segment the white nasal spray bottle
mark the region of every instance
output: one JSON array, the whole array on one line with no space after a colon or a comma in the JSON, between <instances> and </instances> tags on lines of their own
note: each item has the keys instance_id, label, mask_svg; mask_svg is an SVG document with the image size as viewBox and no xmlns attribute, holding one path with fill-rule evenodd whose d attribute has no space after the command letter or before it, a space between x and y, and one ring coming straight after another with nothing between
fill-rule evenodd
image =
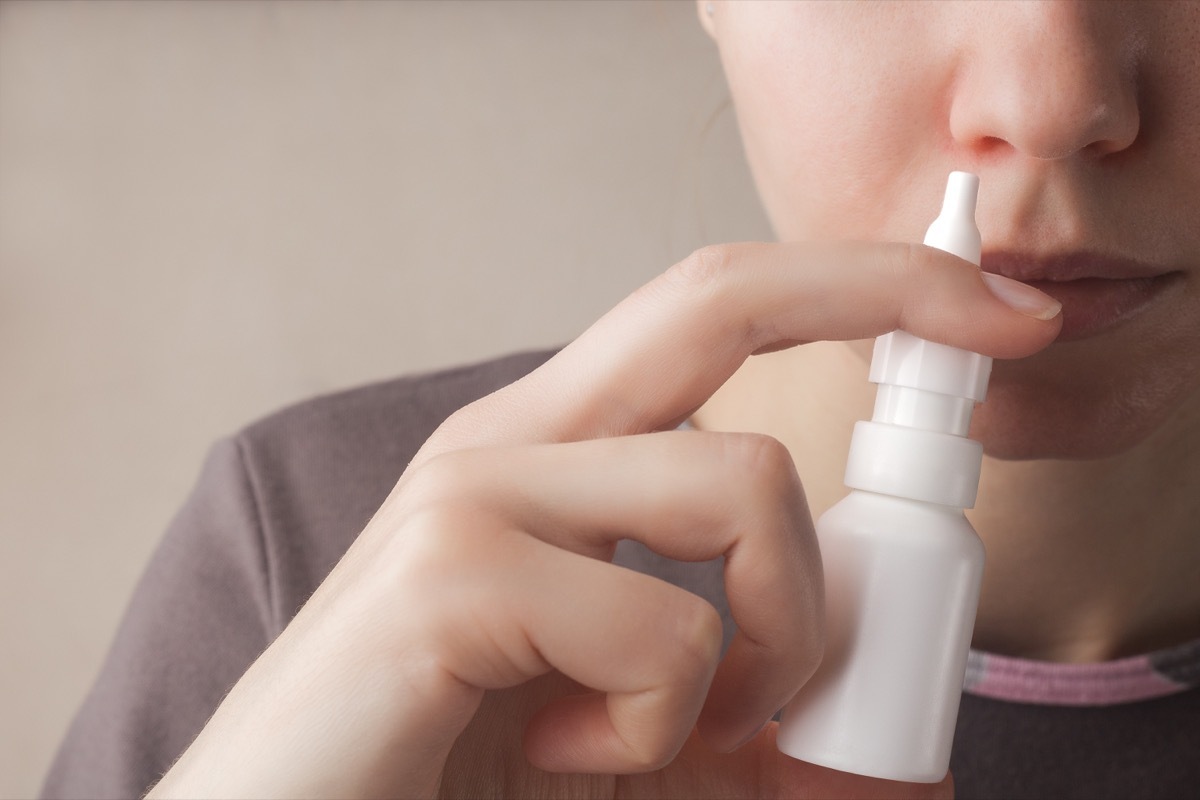
<instances>
[{"instance_id":1,"label":"white nasal spray bottle","mask_svg":"<svg viewBox=\"0 0 1200 800\"><path fill-rule=\"evenodd\" d=\"M817 528L826 584L826 649L820 668L785 709L777 739L779 750L792 757L846 772L909 782L938 782L946 775L979 595L984 556L983 545L962 511L975 505L983 447L966 436L974 404L984 399L992 359L897 331L877 338L869 375L878 392L872 420L855 424L844 481L852 492L820 517ZM928 230L923 242L979 265L981 244L974 218L979 183L976 175L954 171L950 176L941 213Z\"/></svg>"}]
</instances>

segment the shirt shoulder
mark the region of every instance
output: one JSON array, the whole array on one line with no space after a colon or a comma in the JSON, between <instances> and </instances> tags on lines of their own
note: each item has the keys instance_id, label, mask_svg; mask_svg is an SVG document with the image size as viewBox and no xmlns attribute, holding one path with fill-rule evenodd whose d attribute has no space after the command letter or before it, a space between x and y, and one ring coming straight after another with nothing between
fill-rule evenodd
<instances>
[{"instance_id":1,"label":"shirt shoulder","mask_svg":"<svg viewBox=\"0 0 1200 800\"><path fill-rule=\"evenodd\" d=\"M274 606L279 610L281 628L338 561L380 505L426 439L455 411L523 377L553 356L553 350L521 353L465 366L399 378L311 399L284 409L246 427L234 438L257 512Z\"/></svg>"},{"instance_id":2,"label":"shirt shoulder","mask_svg":"<svg viewBox=\"0 0 1200 800\"><path fill-rule=\"evenodd\" d=\"M167 530L140 579L99 674L60 745L42 789L43 797L140 797L196 736L230 687L286 625L357 536L425 439L453 411L521 377L545 361L551 353L527 353L451 370L399 379L304 402L269 416L213 446L196 485Z\"/></svg>"}]
</instances>

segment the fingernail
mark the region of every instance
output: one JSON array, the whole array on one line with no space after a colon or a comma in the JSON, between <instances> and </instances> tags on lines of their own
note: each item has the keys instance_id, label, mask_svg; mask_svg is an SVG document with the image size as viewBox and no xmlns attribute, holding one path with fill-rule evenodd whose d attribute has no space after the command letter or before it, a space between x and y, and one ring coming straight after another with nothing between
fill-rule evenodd
<instances>
[{"instance_id":1,"label":"fingernail","mask_svg":"<svg viewBox=\"0 0 1200 800\"><path fill-rule=\"evenodd\" d=\"M1062 304L1047 294L1026 284L995 273L981 273L985 283L994 296L1016 311L1039 320L1050 320L1060 313Z\"/></svg>"}]
</instances>

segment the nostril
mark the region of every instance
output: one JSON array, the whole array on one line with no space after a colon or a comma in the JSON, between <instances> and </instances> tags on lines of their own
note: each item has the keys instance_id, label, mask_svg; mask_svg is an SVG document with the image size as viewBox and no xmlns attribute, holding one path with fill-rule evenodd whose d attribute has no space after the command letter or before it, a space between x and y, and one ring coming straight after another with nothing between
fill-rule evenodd
<instances>
[{"instance_id":1,"label":"nostril","mask_svg":"<svg viewBox=\"0 0 1200 800\"><path fill-rule=\"evenodd\" d=\"M1141 125L1140 113L1135 103L1128 109L1113 108L1107 105L1101 105L1096 110L1092 127L1094 132L1086 148L1092 154L1098 156L1110 155L1127 149L1132 146L1139 137Z\"/></svg>"},{"instance_id":2,"label":"nostril","mask_svg":"<svg viewBox=\"0 0 1200 800\"><path fill-rule=\"evenodd\" d=\"M1140 134L1143 99L1138 67L1115 43L1121 37L1116 33L1100 35L1092 18L1100 12L1066 5L1049 4L1011 9L1016 21L1030 25L1024 37L1008 48L981 46L960 64L953 81L949 82L949 132L956 146L976 156L1021 156L1042 161L1060 160L1077 157L1091 159L1112 155L1132 146Z\"/></svg>"},{"instance_id":3,"label":"nostril","mask_svg":"<svg viewBox=\"0 0 1200 800\"><path fill-rule=\"evenodd\" d=\"M1072 109L1065 99L1049 106L1037 106L1031 97L1017 102L1011 99L1007 104L999 103L985 109L958 107L959 116L951 118L951 134L960 147L966 147L974 156L985 157L1013 152L1042 161L1056 161L1078 156L1096 158L1118 153L1130 147L1139 136L1139 116L1136 108L1120 109L1107 104L1098 105L1093 110Z\"/></svg>"},{"instance_id":4,"label":"nostril","mask_svg":"<svg viewBox=\"0 0 1200 800\"><path fill-rule=\"evenodd\" d=\"M993 136L984 136L979 139L975 149L979 156L986 156L1007 150L1012 149L1011 144L1001 137Z\"/></svg>"}]
</instances>

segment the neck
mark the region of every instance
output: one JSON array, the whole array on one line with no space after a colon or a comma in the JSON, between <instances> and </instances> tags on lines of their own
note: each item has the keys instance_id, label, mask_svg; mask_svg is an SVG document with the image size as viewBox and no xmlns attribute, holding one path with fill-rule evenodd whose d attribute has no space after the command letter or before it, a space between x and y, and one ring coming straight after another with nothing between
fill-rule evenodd
<instances>
[{"instance_id":1,"label":"neck","mask_svg":"<svg viewBox=\"0 0 1200 800\"><path fill-rule=\"evenodd\" d=\"M1200 460L1189 455L1200 443L1200 420L1178 418L1138 446L1116 457L1093 461L985 459L977 507L967 513L987 547L987 563L975 635L975 646L993 652L1057 661L1097 661L1145 652L1200 637L1200 542L1196 521L1200 519ZM836 343L819 343L751 359L692 419L700 430L753 431L772 435L790 448L804 484L814 519L847 493L841 482L853 423L870 417L875 391L866 379L869 350Z\"/></svg>"},{"instance_id":2,"label":"neck","mask_svg":"<svg viewBox=\"0 0 1200 800\"><path fill-rule=\"evenodd\" d=\"M1095 661L1142 653L1200 637L1200 561L1198 465L1185 454L1198 440L1196 427L1176 420L1130 451L1102 460L985 461L977 508L968 514L987 546L988 560L976 632L976 645L986 650L1064 661Z\"/></svg>"}]
</instances>

